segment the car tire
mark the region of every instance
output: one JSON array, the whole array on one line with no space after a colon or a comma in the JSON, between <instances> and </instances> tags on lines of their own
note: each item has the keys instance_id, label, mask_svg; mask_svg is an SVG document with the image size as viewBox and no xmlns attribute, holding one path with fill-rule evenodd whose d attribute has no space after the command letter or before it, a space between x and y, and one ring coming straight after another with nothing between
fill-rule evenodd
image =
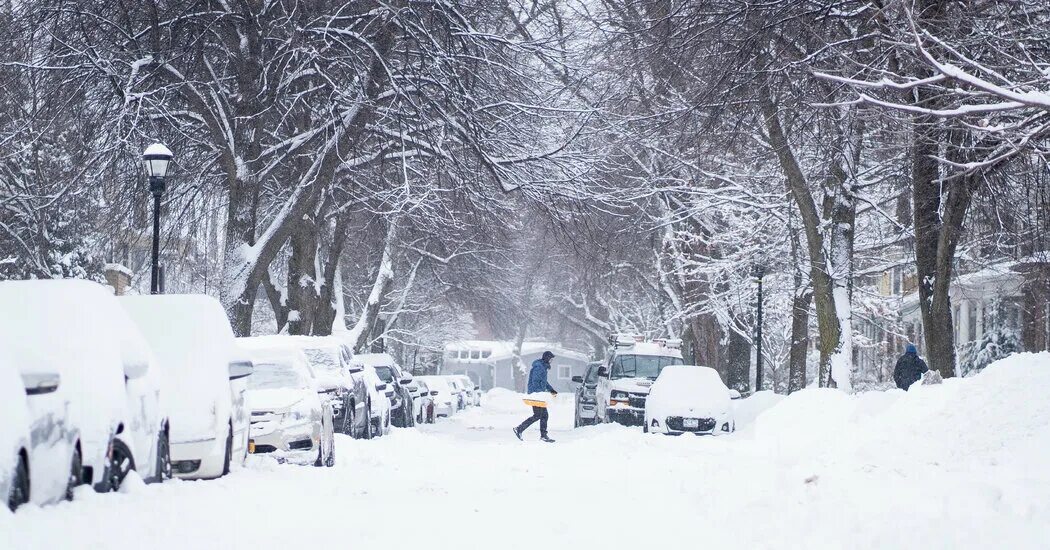
<instances>
[{"instance_id":1,"label":"car tire","mask_svg":"<svg viewBox=\"0 0 1050 550\"><path fill-rule=\"evenodd\" d=\"M351 401L344 409L343 421L339 432L346 435L354 436L354 411L353 404Z\"/></svg>"},{"instance_id":2,"label":"car tire","mask_svg":"<svg viewBox=\"0 0 1050 550\"><path fill-rule=\"evenodd\" d=\"M581 427L581 419L578 407L575 407L574 416L574 428L577 428Z\"/></svg>"},{"instance_id":3,"label":"car tire","mask_svg":"<svg viewBox=\"0 0 1050 550\"><path fill-rule=\"evenodd\" d=\"M372 423L371 408L370 402L366 405L365 426L365 430L362 438L368 440L373 438L372 427Z\"/></svg>"},{"instance_id":4,"label":"car tire","mask_svg":"<svg viewBox=\"0 0 1050 550\"><path fill-rule=\"evenodd\" d=\"M69 501L73 500L73 496L75 488L83 483L84 474L83 467L82 455L79 447L75 447L73 455L71 459L71 464L67 486L64 497L65 500Z\"/></svg>"},{"instance_id":5,"label":"car tire","mask_svg":"<svg viewBox=\"0 0 1050 550\"><path fill-rule=\"evenodd\" d=\"M20 453L12 481L11 491L8 497L8 507L13 512L21 505L29 502L30 494L30 481L28 467L25 457Z\"/></svg>"},{"instance_id":6,"label":"car tire","mask_svg":"<svg viewBox=\"0 0 1050 550\"><path fill-rule=\"evenodd\" d=\"M232 425L228 430L228 436L226 441L224 461L223 465L222 476L228 475L231 470L232 457L233 435Z\"/></svg>"},{"instance_id":7,"label":"car tire","mask_svg":"<svg viewBox=\"0 0 1050 550\"><path fill-rule=\"evenodd\" d=\"M333 434L329 440L328 449L328 453L324 461L324 467L333 467L335 464L335 439Z\"/></svg>"},{"instance_id":8,"label":"car tire","mask_svg":"<svg viewBox=\"0 0 1050 550\"><path fill-rule=\"evenodd\" d=\"M155 482L161 483L172 478L172 471L170 451L170 442L168 430L164 428L158 436L156 473Z\"/></svg>"},{"instance_id":9,"label":"car tire","mask_svg":"<svg viewBox=\"0 0 1050 550\"><path fill-rule=\"evenodd\" d=\"M646 423L643 419L643 433L649 433L648 427L648 423Z\"/></svg>"},{"instance_id":10,"label":"car tire","mask_svg":"<svg viewBox=\"0 0 1050 550\"><path fill-rule=\"evenodd\" d=\"M114 439L112 443L112 448L109 462L107 470L107 476L106 485L108 491L118 491L124 480L129 473L136 469L133 456L130 449L124 442L119 439Z\"/></svg>"}]
</instances>

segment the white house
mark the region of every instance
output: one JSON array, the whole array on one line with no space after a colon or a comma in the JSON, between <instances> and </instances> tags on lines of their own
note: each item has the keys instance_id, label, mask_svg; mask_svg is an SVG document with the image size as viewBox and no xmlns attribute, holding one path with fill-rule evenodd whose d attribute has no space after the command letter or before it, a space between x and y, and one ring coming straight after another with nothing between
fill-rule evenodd
<instances>
[{"instance_id":1,"label":"white house","mask_svg":"<svg viewBox=\"0 0 1050 550\"><path fill-rule=\"evenodd\" d=\"M515 390L513 367L513 342L504 341L466 340L447 344L440 372L444 374L466 374L485 390L497 387ZM559 392L572 392L576 388L570 379L574 376L584 376L589 359L586 354L564 348L558 343L527 341L522 344L521 360L527 367L535 360L540 358L543 352L548 350L555 354L548 377L550 384Z\"/></svg>"}]
</instances>

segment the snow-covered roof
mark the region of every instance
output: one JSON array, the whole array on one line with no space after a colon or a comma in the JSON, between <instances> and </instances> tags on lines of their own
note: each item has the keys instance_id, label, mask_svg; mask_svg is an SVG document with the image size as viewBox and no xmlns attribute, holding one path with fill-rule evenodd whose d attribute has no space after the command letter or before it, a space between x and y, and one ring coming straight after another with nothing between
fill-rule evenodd
<instances>
[{"instance_id":1,"label":"snow-covered roof","mask_svg":"<svg viewBox=\"0 0 1050 550\"><path fill-rule=\"evenodd\" d=\"M483 361L490 362L511 358L514 353L514 343L509 341L464 340L450 343L445 346L446 352L457 351L481 351L480 358L476 359L459 359L463 361ZM590 359L588 355L562 347L561 344L541 341L524 341L520 352L524 355L538 354L548 350L555 354L555 358L560 357L586 362ZM485 352L489 352L486 357Z\"/></svg>"},{"instance_id":2,"label":"snow-covered roof","mask_svg":"<svg viewBox=\"0 0 1050 550\"><path fill-rule=\"evenodd\" d=\"M618 355L641 355L660 356L682 358L680 349L669 347L653 342L639 342L629 346L625 346L616 348L615 353Z\"/></svg>"}]
</instances>

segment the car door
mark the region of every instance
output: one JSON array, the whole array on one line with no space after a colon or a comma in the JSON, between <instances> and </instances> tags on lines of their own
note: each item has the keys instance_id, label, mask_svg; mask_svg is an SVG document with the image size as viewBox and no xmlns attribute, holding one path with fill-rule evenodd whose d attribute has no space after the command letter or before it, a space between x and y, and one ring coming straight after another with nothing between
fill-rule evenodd
<instances>
[{"instance_id":1,"label":"car door","mask_svg":"<svg viewBox=\"0 0 1050 550\"><path fill-rule=\"evenodd\" d=\"M598 366L596 373L597 378L595 386L594 395L596 402L595 414L597 422L605 422L606 418L606 409L608 405L611 386L609 375L615 356L604 364Z\"/></svg>"}]
</instances>

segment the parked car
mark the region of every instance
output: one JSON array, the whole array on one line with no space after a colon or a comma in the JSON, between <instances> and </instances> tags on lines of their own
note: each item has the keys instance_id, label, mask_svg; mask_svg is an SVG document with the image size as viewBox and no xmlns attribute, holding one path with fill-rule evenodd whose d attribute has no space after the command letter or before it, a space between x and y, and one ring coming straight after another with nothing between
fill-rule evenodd
<instances>
[{"instance_id":1,"label":"parked car","mask_svg":"<svg viewBox=\"0 0 1050 550\"><path fill-rule=\"evenodd\" d=\"M417 377L413 379L413 383L410 389L415 389L414 401L415 407L416 421L421 424L425 423L430 424L435 422L435 398L437 391L431 391L426 382Z\"/></svg>"},{"instance_id":2,"label":"parked car","mask_svg":"<svg viewBox=\"0 0 1050 550\"><path fill-rule=\"evenodd\" d=\"M226 313L216 299L202 295L123 296L120 301L142 331L161 366L165 376L162 387L171 420L170 451L174 475L188 479L215 478L230 472L232 466L243 464L247 454L249 427L249 414L245 403L246 377L252 373L251 363L239 353Z\"/></svg>"},{"instance_id":3,"label":"parked car","mask_svg":"<svg viewBox=\"0 0 1050 550\"><path fill-rule=\"evenodd\" d=\"M28 469L29 501L40 504L71 497L76 485L88 484L98 491L117 489L130 469L139 469L148 480L154 469L162 423L156 393L148 390L153 364L129 344L140 338L110 292L101 285L83 280L42 280L0 282L0 310L9 314L0 316L0 347L9 379L13 369L23 381L23 403L27 421L18 426L4 418L5 429L29 434L28 446L18 458ZM135 407L132 399L143 400Z\"/></svg>"},{"instance_id":4,"label":"parked car","mask_svg":"<svg viewBox=\"0 0 1050 550\"><path fill-rule=\"evenodd\" d=\"M442 376L432 376L418 376L415 380L422 380L431 391L431 395L434 400L435 414L437 418L443 416L447 417L452 416L457 410L457 396L454 394L451 386L446 378Z\"/></svg>"},{"instance_id":5,"label":"parked car","mask_svg":"<svg viewBox=\"0 0 1050 550\"><path fill-rule=\"evenodd\" d=\"M31 489L29 475L30 453L35 452L30 441L28 395L22 377L17 369L4 355L0 354L0 417L3 421L0 425L0 496L5 496L8 507L13 511L21 505L29 502ZM54 382L50 387L50 392L58 388L58 376L54 375Z\"/></svg>"},{"instance_id":6,"label":"parked car","mask_svg":"<svg viewBox=\"0 0 1050 550\"><path fill-rule=\"evenodd\" d=\"M337 396L337 404L333 410L334 418L338 432L362 439L370 437L370 411L369 404L370 394L362 366L352 362L352 355L349 346L334 337L297 336L292 338L303 350L315 372L326 372L330 375L342 379L345 387Z\"/></svg>"},{"instance_id":7,"label":"parked car","mask_svg":"<svg viewBox=\"0 0 1050 550\"><path fill-rule=\"evenodd\" d=\"M626 425L643 425L646 399L650 388L664 367L675 365L683 365L683 360L679 349L681 342L677 340L657 340L646 342L636 335L614 335L610 340L614 347L608 361L596 371L598 377L595 390L596 416L598 422L615 422Z\"/></svg>"},{"instance_id":8,"label":"parked car","mask_svg":"<svg viewBox=\"0 0 1050 550\"><path fill-rule=\"evenodd\" d=\"M715 435L729 433L736 429L731 402L731 393L715 370L707 367L689 365L664 367L650 390L646 403L643 431L676 435L684 433L694 433L698 435Z\"/></svg>"},{"instance_id":9,"label":"parked car","mask_svg":"<svg viewBox=\"0 0 1050 550\"><path fill-rule=\"evenodd\" d=\"M442 375L453 394L456 411L464 410L466 407L468 397L467 396L466 389L458 379L450 375Z\"/></svg>"},{"instance_id":10,"label":"parked car","mask_svg":"<svg viewBox=\"0 0 1050 550\"><path fill-rule=\"evenodd\" d=\"M602 366L602 362L593 362L588 364L587 370L584 376L572 376L572 381L578 384L575 393L575 405L574 426L578 427L596 424L596 411L595 392L597 385L598 369Z\"/></svg>"},{"instance_id":11,"label":"parked car","mask_svg":"<svg viewBox=\"0 0 1050 550\"><path fill-rule=\"evenodd\" d=\"M369 395L367 399L367 415L370 420L366 438L377 437L389 433L391 416L391 404L394 397L394 389L380 378L375 368L359 360L357 355L350 361L358 368L362 368L362 374Z\"/></svg>"},{"instance_id":12,"label":"parked car","mask_svg":"<svg viewBox=\"0 0 1050 550\"><path fill-rule=\"evenodd\" d=\"M249 377L246 398L251 416L249 447L251 453L279 453L281 460L308 461L317 466L335 466L335 448L332 409L327 395L334 390L323 385L326 381L317 378L302 350L294 347L255 347L250 350L254 373Z\"/></svg>"},{"instance_id":13,"label":"parked car","mask_svg":"<svg viewBox=\"0 0 1050 550\"><path fill-rule=\"evenodd\" d=\"M374 369L379 378L387 385L387 394L390 398L391 423L397 427L411 427L415 424L414 407L408 386L412 381L412 377L404 373L397 364L393 357L385 353L378 353L374 354L360 354L353 357L353 362L368 366Z\"/></svg>"},{"instance_id":14,"label":"parked car","mask_svg":"<svg viewBox=\"0 0 1050 550\"><path fill-rule=\"evenodd\" d=\"M453 375L463 389L465 398L465 404L469 406L480 406L480 397L481 393L480 386L473 381L468 375L462 374L464 375Z\"/></svg>"}]
</instances>

